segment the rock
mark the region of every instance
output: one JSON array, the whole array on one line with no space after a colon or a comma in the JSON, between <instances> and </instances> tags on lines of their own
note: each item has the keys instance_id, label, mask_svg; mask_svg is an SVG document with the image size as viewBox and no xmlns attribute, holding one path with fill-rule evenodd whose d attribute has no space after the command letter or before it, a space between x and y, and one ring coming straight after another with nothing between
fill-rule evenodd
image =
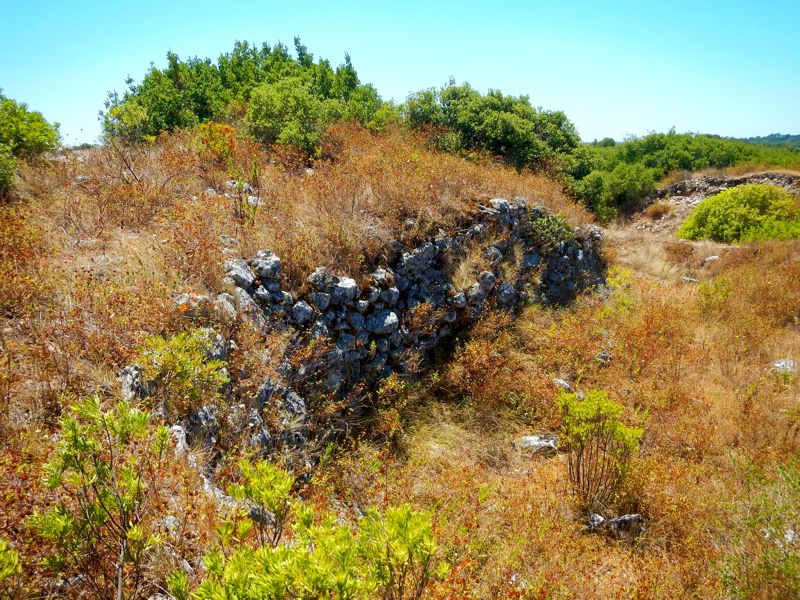
<instances>
[{"instance_id":1,"label":"rock","mask_svg":"<svg viewBox=\"0 0 800 600\"><path fill-rule=\"evenodd\" d=\"M310 300L319 311L323 311L327 310L330 304L331 296L330 294L323 292L311 292L309 295Z\"/></svg>"},{"instance_id":2,"label":"rock","mask_svg":"<svg viewBox=\"0 0 800 600\"><path fill-rule=\"evenodd\" d=\"M185 429L180 425L175 424L169 428L169 432L175 444L175 457L181 459L187 456L189 449L187 442Z\"/></svg>"},{"instance_id":3,"label":"rock","mask_svg":"<svg viewBox=\"0 0 800 600\"><path fill-rule=\"evenodd\" d=\"M720 256L716 255L706 257L703 261L703 264L706 265L711 264L709 263L715 262L720 260Z\"/></svg>"},{"instance_id":4,"label":"rock","mask_svg":"<svg viewBox=\"0 0 800 600\"><path fill-rule=\"evenodd\" d=\"M539 454L550 455L555 453L558 448L558 436L554 434L547 434L543 435L537 435L523 436L520 440L520 448L531 451L534 454Z\"/></svg>"},{"instance_id":5,"label":"rock","mask_svg":"<svg viewBox=\"0 0 800 600\"><path fill-rule=\"evenodd\" d=\"M266 324L264 316L261 310L250 295L243 288L235 288L235 295L238 311L249 319L254 326L258 328L263 328Z\"/></svg>"},{"instance_id":6,"label":"rock","mask_svg":"<svg viewBox=\"0 0 800 600\"><path fill-rule=\"evenodd\" d=\"M343 277L335 284L332 290L330 301L332 305L341 305L349 303L355 300L359 294L359 289L355 281L351 278Z\"/></svg>"},{"instance_id":7,"label":"rock","mask_svg":"<svg viewBox=\"0 0 800 600\"><path fill-rule=\"evenodd\" d=\"M121 369L118 377L121 384L121 394L125 400L130 401L146 398L147 394L146 386L143 380L141 367L137 364L126 366Z\"/></svg>"},{"instance_id":8,"label":"rock","mask_svg":"<svg viewBox=\"0 0 800 600\"><path fill-rule=\"evenodd\" d=\"M212 305L210 298L207 296L199 294L184 293L174 298L175 309L180 315L192 318L210 317Z\"/></svg>"},{"instance_id":9,"label":"rock","mask_svg":"<svg viewBox=\"0 0 800 600\"><path fill-rule=\"evenodd\" d=\"M537 266L541 263L541 259L540 255L536 252L528 252L523 254L522 263L523 267L528 268L532 268Z\"/></svg>"},{"instance_id":10,"label":"rock","mask_svg":"<svg viewBox=\"0 0 800 600\"><path fill-rule=\"evenodd\" d=\"M292 319L298 324L302 325L308 322L313 318L314 310L309 304L302 300L299 300L293 307L291 311Z\"/></svg>"},{"instance_id":11,"label":"rock","mask_svg":"<svg viewBox=\"0 0 800 600\"><path fill-rule=\"evenodd\" d=\"M332 274L324 267L318 267L307 279L308 283L317 291L324 292L330 289L338 282L339 278Z\"/></svg>"},{"instance_id":12,"label":"rock","mask_svg":"<svg viewBox=\"0 0 800 600\"><path fill-rule=\"evenodd\" d=\"M436 250L435 246L430 242L425 242L411 252L403 253L402 257L398 264L398 270L407 275L413 275L418 274L424 271L429 267L435 256Z\"/></svg>"},{"instance_id":13,"label":"rock","mask_svg":"<svg viewBox=\"0 0 800 600\"><path fill-rule=\"evenodd\" d=\"M228 359L230 350L236 347L233 341L226 342L222 336L212 328L204 328L203 331L211 342L211 347L205 356L206 360L216 360L223 361Z\"/></svg>"},{"instance_id":14,"label":"rock","mask_svg":"<svg viewBox=\"0 0 800 600\"><path fill-rule=\"evenodd\" d=\"M503 254L496 246L490 246L484 250L483 255L486 260L493 266L500 263L503 258Z\"/></svg>"},{"instance_id":15,"label":"rock","mask_svg":"<svg viewBox=\"0 0 800 600\"><path fill-rule=\"evenodd\" d=\"M564 380L559 378L554 378L553 383L559 388L564 391L572 394L573 390L570 384Z\"/></svg>"},{"instance_id":16,"label":"rock","mask_svg":"<svg viewBox=\"0 0 800 600\"><path fill-rule=\"evenodd\" d=\"M483 288L479 283L475 283L466 290L466 296L469 301L474 304L478 304L482 303L485 299L485 294Z\"/></svg>"},{"instance_id":17,"label":"rock","mask_svg":"<svg viewBox=\"0 0 800 600\"><path fill-rule=\"evenodd\" d=\"M369 306L370 303L366 300L359 300L355 302L355 307L358 312L363 314L364 313L368 310Z\"/></svg>"},{"instance_id":18,"label":"rock","mask_svg":"<svg viewBox=\"0 0 800 600\"><path fill-rule=\"evenodd\" d=\"M248 290L252 288L255 281L255 277L244 260L240 259L226 259L224 262L225 275L233 280L236 286L243 289Z\"/></svg>"},{"instance_id":19,"label":"rock","mask_svg":"<svg viewBox=\"0 0 800 600\"><path fill-rule=\"evenodd\" d=\"M320 320L316 320L311 330L311 334L313 338L323 339L329 337L329 330L326 324Z\"/></svg>"},{"instance_id":20,"label":"rock","mask_svg":"<svg viewBox=\"0 0 800 600\"><path fill-rule=\"evenodd\" d=\"M502 306L509 307L516 303L517 295L513 285L509 282L504 282L498 287L497 296L497 301Z\"/></svg>"},{"instance_id":21,"label":"rock","mask_svg":"<svg viewBox=\"0 0 800 600\"><path fill-rule=\"evenodd\" d=\"M271 280L280 279L281 276L282 266L280 258L272 252L267 250L262 250L257 252L255 258L252 262L252 266L258 275L263 280Z\"/></svg>"},{"instance_id":22,"label":"rock","mask_svg":"<svg viewBox=\"0 0 800 600\"><path fill-rule=\"evenodd\" d=\"M634 540L643 532L645 525L645 520L641 514L629 514L608 520L608 526L612 535L618 539Z\"/></svg>"},{"instance_id":23,"label":"rock","mask_svg":"<svg viewBox=\"0 0 800 600\"><path fill-rule=\"evenodd\" d=\"M274 300L271 292L262 285L256 288L253 295L256 299L266 304L271 304Z\"/></svg>"},{"instance_id":24,"label":"rock","mask_svg":"<svg viewBox=\"0 0 800 600\"><path fill-rule=\"evenodd\" d=\"M382 291L380 295L381 300L386 303L386 305L390 307L395 306L400 298L400 292L397 288L392 286Z\"/></svg>"},{"instance_id":25,"label":"rock","mask_svg":"<svg viewBox=\"0 0 800 600\"><path fill-rule=\"evenodd\" d=\"M350 312L347 316L347 321L352 328L356 331L360 331L364 329L365 325L365 319L363 315L359 312Z\"/></svg>"},{"instance_id":26,"label":"rock","mask_svg":"<svg viewBox=\"0 0 800 600\"><path fill-rule=\"evenodd\" d=\"M462 291L457 292L457 293L450 297L450 302L453 307L462 309L467 306L467 299L466 294Z\"/></svg>"},{"instance_id":27,"label":"rock","mask_svg":"<svg viewBox=\"0 0 800 600\"><path fill-rule=\"evenodd\" d=\"M300 395L293 391L289 391L284 398L283 403L283 409L291 415L306 415L306 405L304 400Z\"/></svg>"},{"instance_id":28,"label":"rock","mask_svg":"<svg viewBox=\"0 0 800 600\"><path fill-rule=\"evenodd\" d=\"M368 316L365 324L367 330L373 333L381 335L387 335L398 329L399 325L399 319L396 313L392 311L384 309L373 315Z\"/></svg>"},{"instance_id":29,"label":"rock","mask_svg":"<svg viewBox=\"0 0 800 600\"><path fill-rule=\"evenodd\" d=\"M600 529L604 524L606 520L601 514L593 513L588 520L587 524L590 531L596 531Z\"/></svg>"},{"instance_id":30,"label":"rock","mask_svg":"<svg viewBox=\"0 0 800 600\"><path fill-rule=\"evenodd\" d=\"M609 365L613 359L613 354L607 350L603 349L596 355L595 360L599 363L605 366Z\"/></svg>"},{"instance_id":31,"label":"rock","mask_svg":"<svg viewBox=\"0 0 800 600\"><path fill-rule=\"evenodd\" d=\"M496 282L496 276L492 272L488 271L482 271L478 276L478 282L483 290L487 292L491 291L494 287Z\"/></svg>"},{"instance_id":32,"label":"rock","mask_svg":"<svg viewBox=\"0 0 800 600\"><path fill-rule=\"evenodd\" d=\"M490 203L494 209L500 212L506 212L510 210L511 206L508 200L501 198L495 198L491 200L490 199Z\"/></svg>"},{"instance_id":33,"label":"rock","mask_svg":"<svg viewBox=\"0 0 800 600\"><path fill-rule=\"evenodd\" d=\"M228 292L223 292L217 296L215 303L215 309L221 320L226 321L234 321L237 317L237 311L234 298Z\"/></svg>"},{"instance_id":34,"label":"rock","mask_svg":"<svg viewBox=\"0 0 800 600\"><path fill-rule=\"evenodd\" d=\"M775 373L781 375L794 375L797 371L797 361L787 358L774 361L771 366L771 370Z\"/></svg>"},{"instance_id":35,"label":"rock","mask_svg":"<svg viewBox=\"0 0 800 600\"><path fill-rule=\"evenodd\" d=\"M393 284L394 280L393 274L386 270L382 268L378 268L369 276L374 286L378 288L383 288L391 286Z\"/></svg>"}]
</instances>

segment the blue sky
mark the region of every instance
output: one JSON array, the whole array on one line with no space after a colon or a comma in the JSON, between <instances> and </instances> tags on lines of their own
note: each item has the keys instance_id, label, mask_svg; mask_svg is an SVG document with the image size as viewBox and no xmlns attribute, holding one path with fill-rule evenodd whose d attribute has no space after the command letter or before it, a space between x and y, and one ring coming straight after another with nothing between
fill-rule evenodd
<instances>
[{"instance_id":1,"label":"blue sky","mask_svg":"<svg viewBox=\"0 0 800 600\"><path fill-rule=\"evenodd\" d=\"M182 2L143 0L131 2L71 2L67 0L1 0L3 24L0 39L0 86L6 95L23 102L59 123L66 143L92 141L99 133L97 114L109 89L123 90L127 74L139 81L152 61L160 67L168 50L187 56L214 57L232 48L235 39L292 45L293 36L299 34L312 52L337 64L349 52L362 80L373 83L384 97L402 101L411 91L444 84L451 75L480 89L496 88L512 94L528 94L535 106L566 111L585 140L667 130L698 131L737 136L763 135L775 132L800 134L800 1L731 0L654 2L570 1L442 2L407 0L401 3L359 2Z\"/></svg>"}]
</instances>

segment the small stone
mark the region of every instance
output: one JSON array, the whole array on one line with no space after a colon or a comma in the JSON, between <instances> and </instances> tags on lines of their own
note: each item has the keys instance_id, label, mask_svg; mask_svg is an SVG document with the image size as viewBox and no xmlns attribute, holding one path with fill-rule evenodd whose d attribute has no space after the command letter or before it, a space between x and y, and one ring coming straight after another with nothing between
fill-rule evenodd
<instances>
[{"instance_id":1,"label":"small stone","mask_svg":"<svg viewBox=\"0 0 800 600\"><path fill-rule=\"evenodd\" d=\"M482 287L479 283L475 283L466 290L466 296L469 301L474 304L478 304L483 302L485 298L485 294Z\"/></svg>"},{"instance_id":2,"label":"small stone","mask_svg":"<svg viewBox=\"0 0 800 600\"><path fill-rule=\"evenodd\" d=\"M364 313L368 310L369 306L370 303L366 300L359 300L355 302L355 307L358 312L363 314Z\"/></svg>"},{"instance_id":3,"label":"small stone","mask_svg":"<svg viewBox=\"0 0 800 600\"><path fill-rule=\"evenodd\" d=\"M311 335L315 338L324 338L329 337L329 330L325 323L321 320L317 320L314 324L311 330Z\"/></svg>"},{"instance_id":4,"label":"small stone","mask_svg":"<svg viewBox=\"0 0 800 600\"><path fill-rule=\"evenodd\" d=\"M306 413L306 405L304 400L300 395L293 391L288 391L283 402L283 407L285 411L294 416L303 415Z\"/></svg>"},{"instance_id":5,"label":"small stone","mask_svg":"<svg viewBox=\"0 0 800 600\"><path fill-rule=\"evenodd\" d=\"M511 207L511 206L508 200L501 198L495 198L490 200L490 203L494 209L500 212L507 212Z\"/></svg>"},{"instance_id":6,"label":"small stone","mask_svg":"<svg viewBox=\"0 0 800 600\"><path fill-rule=\"evenodd\" d=\"M554 434L548 434L544 435L539 435L523 436L520 440L520 447L526 450L530 450L534 454L542 454L547 455L555 453L558 448L558 436Z\"/></svg>"},{"instance_id":7,"label":"small stone","mask_svg":"<svg viewBox=\"0 0 800 600\"><path fill-rule=\"evenodd\" d=\"M369 316L366 320L366 326L367 330L373 333L383 335L389 334L398 329L399 325L399 319L396 313L392 311L384 309L373 315Z\"/></svg>"},{"instance_id":8,"label":"small stone","mask_svg":"<svg viewBox=\"0 0 800 600\"><path fill-rule=\"evenodd\" d=\"M495 265L501 262L503 258L503 254L496 246L490 246L484 250L483 255L486 260L492 265Z\"/></svg>"},{"instance_id":9,"label":"small stone","mask_svg":"<svg viewBox=\"0 0 800 600\"><path fill-rule=\"evenodd\" d=\"M240 259L228 259L224 261L225 274L233 280L238 287L247 290L251 289L255 281L255 277L244 260Z\"/></svg>"},{"instance_id":10,"label":"small stone","mask_svg":"<svg viewBox=\"0 0 800 600\"><path fill-rule=\"evenodd\" d=\"M322 292L327 291L335 285L339 281L338 277L332 274L324 267L318 267L307 279L308 283L318 291Z\"/></svg>"},{"instance_id":11,"label":"small stone","mask_svg":"<svg viewBox=\"0 0 800 600\"><path fill-rule=\"evenodd\" d=\"M331 295L327 293L323 292L312 292L308 295L311 301L316 307L320 311L326 311L330 304Z\"/></svg>"},{"instance_id":12,"label":"small stone","mask_svg":"<svg viewBox=\"0 0 800 600\"><path fill-rule=\"evenodd\" d=\"M299 300L293 307L291 312L293 321L301 325L306 323L312 319L314 313L314 309L309 304L302 300Z\"/></svg>"},{"instance_id":13,"label":"small stone","mask_svg":"<svg viewBox=\"0 0 800 600\"><path fill-rule=\"evenodd\" d=\"M222 320L232 321L236 319L237 315L236 305L233 296L226 292L223 292L217 296L215 303L215 308Z\"/></svg>"},{"instance_id":14,"label":"small stone","mask_svg":"<svg viewBox=\"0 0 800 600\"><path fill-rule=\"evenodd\" d=\"M608 525L613 536L619 539L633 540L641 534L644 529L645 523L644 517L640 514L628 514L609 520Z\"/></svg>"},{"instance_id":15,"label":"small stone","mask_svg":"<svg viewBox=\"0 0 800 600\"><path fill-rule=\"evenodd\" d=\"M359 312L350 312L347 316L347 321L352 328L357 331L361 331L365 326L365 319L363 315Z\"/></svg>"},{"instance_id":16,"label":"small stone","mask_svg":"<svg viewBox=\"0 0 800 600\"><path fill-rule=\"evenodd\" d=\"M335 284L331 293L331 304L336 305L346 304L355 300L359 294L359 289L355 281L351 278L343 277Z\"/></svg>"},{"instance_id":17,"label":"small stone","mask_svg":"<svg viewBox=\"0 0 800 600\"><path fill-rule=\"evenodd\" d=\"M796 373L797 369L797 361L787 358L774 361L771 366L772 371L777 374L782 375L791 375Z\"/></svg>"},{"instance_id":18,"label":"small stone","mask_svg":"<svg viewBox=\"0 0 800 600\"><path fill-rule=\"evenodd\" d=\"M563 390L568 393L572 393L573 389L569 383L562 379L558 378L554 378L553 383L559 388Z\"/></svg>"},{"instance_id":19,"label":"small stone","mask_svg":"<svg viewBox=\"0 0 800 600\"><path fill-rule=\"evenodd\" d=\"M590 531L596 531L603 526L606 520L601 514L593 513L590 517L588 521L588 527Z\"/></svg>"},{"instance_id":20,"label":"small stone","mask_svg":"<svg viewBox=\"0 0 800 600\"><path fill-rule=\"evenodd\" d=\"M381 292L380 297L387 306L394 306L398 301L400 297L400 291L395 287L389 287Z\"/></svg>"},{"instance_id":21,"label":"small stone","mask_svg":"<svg viewBox=\"0 0 800 600\"><path fill-rule=\"evenodd\" d=\"M488 292L494 288L496 281L496 276L492 272L488 271L482 271L478 276L478 281L480 285L485 292Z\"/></svg>"},{"instance_id":22,"label":"small stone","mask_svg":"<svg viewBox=\"0 0 800 600\"><path fill-rule=\"evenodd\" d=\"M273 299L271 293L262 285L257 287L253 295L256 299L260 301L268 304L272 303Z\"/></svg>"},{"instance_id":23,"label":"small stone","mask_svg":"<svg viewBox=\"0 0 800 600\"><path fill-rule=\"evenodd\" d=\"M121 383L121 392L124 399L130 401L137 399L144 399L147 395L147 391L142 376L142 368L137 364L122 367L118 377Z\"/></svg>"},{"instance_id":24,"label":"small stone","mask_svg":"<svg viewBox=\"0 0 800 600\"><path fill-rule=\"evenodd\" d=\"M517 294L513 285L509 282L503 282L499 287L497 293L497 300L500 305L507 307L511 306L517 301Z\"/></svg>"},{"instance_id":25,"label":"small stone","mask_svg":"<svg viewBox=\"0 0 800 600\"><path fill-rule=\"evenodd\" d=\"M185 293L178 296L174 299L175 309L180 315L192 318L208 317L211 306L211 301L207 295Z\"/></svg>"},{"instance_id":26,"label":"small stone","mask_svg":"<svg viewBox=\"0 0 800 600\"><path fill-rule=\"evenodd\" d=\"M463 291L459 291L459 292L450 297L450 302L453 307L462 309L467 306L467 299L466 295Z\"/></svg>"},{"instance_id":27,"label":"small stone","mask_svg":"<svg viewBox=\"0 0 800 600\"><path fill-rule=\"evenodd\" d=\"M720 256L716 255L712 255L705 258L703 262L705 266L706 265L720 260Z\"/></svg>"},{"instance_id":28,"label":"small stone","mask_svg":"<svg viewBox=\"0 0 800 600\"><path fill-rule=\"evenodd\" d=\"M255 258L252 262L252 266L258 275L263 280L276 279L280 279L281 275L282 266L280 258L272 252L267 250L262 250L257 252Z\"/></svg>"},{"instance_id":29,"label":"small stone","mask_svg":"<svg viewBox=\"0 0 800 600\"><path fill-rule=\"evenodd\" d=\"M541 259L540 255L536 252L530 252L523 254L522 263L523 267L530 268L535 267L541 263Z\"/></svg>"}]
</instances>

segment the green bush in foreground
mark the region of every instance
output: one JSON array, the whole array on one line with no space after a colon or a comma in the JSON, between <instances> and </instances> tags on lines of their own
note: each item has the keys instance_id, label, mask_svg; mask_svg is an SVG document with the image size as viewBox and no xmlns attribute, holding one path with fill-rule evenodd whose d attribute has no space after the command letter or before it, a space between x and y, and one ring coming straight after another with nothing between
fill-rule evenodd
<instances>
[{"instance_id":1,"label":"green bush in foreground","mask_svg":"<svg viewBox=\"0 0 800 600\"><path fill-rule=\"evenodd\" d=\"M611 501L625 473L630 457L636 449L643 432L640 428L626 426L621 420L625 407L609 399L604 391L595 390L586 394L585 399L580 399L577 394L562 393L559 399L562 416L562 441L568 451L569 475L572 486L584 507L590 511L602 509Z\"/></svg>"},{"instance_id":2,"label":"green bush in foreground","mask_svg":"<svg viewBox=\"0 0 800 600\"><path fill-rule=\"evenodd\" d=\"M243 460L240 465L245 483L231 487L238 497L271 512L277 521L292 521L293 536L290 543L278 543L280 533L268 540L259 532L257 549L240 542L233 549L223 546L207 554L204 560L208 575L191 595L197 600L283 598L365 598L416 599L422 597L430 577L432 560L436 549L430 515L414 511L406 504L381 511L370 508L354 528L338 523L332 514L319 512L307 504L290 501L291 476L266 462L252 463ZM187 597L188 581L178 574L169 580L170 590L175 598Z\"/></svg>"},{"instance_id":3,"label":"green bush in foreground","mask_svg":"<svg viewBox=\"0 0 800 600\"><path fill-rule=\"evenodd\" d=\"M800 204L797 197L779 187L762 184L748 184L726 190L701 202L677 232L678 237L695 240L708 239L723 243L772 239L777 240L800 239Z\"/></svg>"}]
</instances>

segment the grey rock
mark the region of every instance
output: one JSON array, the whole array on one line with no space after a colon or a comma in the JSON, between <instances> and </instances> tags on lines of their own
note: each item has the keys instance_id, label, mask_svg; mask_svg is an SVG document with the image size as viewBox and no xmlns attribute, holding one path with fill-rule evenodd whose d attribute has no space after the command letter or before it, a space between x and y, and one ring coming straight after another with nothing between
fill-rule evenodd
<instances>
[{"instance_id":1,"label":"grey rock","mask_svg":"<svg viewBox=\"0 0 800 600\"><path fill-rule=\"evenodd\" d=\"M563 390L568 393L572 393L573 389L569 383L562 379L558 378L554 378L553 383L559 388Z\"/></svg>"},{"instance_id":2,"label":"grey rock","mask_svg":"<svg viewBox=\"0 0 800 600\"><path fill-rule=\"evenodd\" d=\"M324 267L318 267L307 279L308 283L317 291L324 292L330 289L339 281L338 277L332 274Z\"/></svg>"},{"instance_id":3,"label":"grey rock","mask_svg":"<svg viewBox=\"0 0 800 600\"><path fill-rule=\"evenodd\" d=\"M608 526L610 531L613 536L619 539L633 540L639 536L643 531L646 523L644 517L640 514L629 514L608 520Z\"/></svg>"},{"instance_id":4,"label":"grey rock","mask_svg":"<svg viewBox=\"0 0 800 600\"><path fill-rule=\"evenodd\" d=\"M523 436L520 440L520 445L522 449L531 451L534 454L542 454L547 455L554 454L558 448L558 436L554 434L547 434L543 435L537 435Z\"/></svg>"},{"instance_id":5,"label":"grey rock","mask_svg":"<svg viewBox=\"0 0 800 600\"><path fill-rule=\"evenodd\" d=\"M266 289L263 285L257 287L253 294L256 299L264 303L268 304L273 302L272 293Z\"/></svg>"},{"instance_id":6,"label":"grey rock","mask_svg":"<svg viewBox=\"0 0 800 600\"><path fill-rule=\"evenodd\" d=\"M307 323L313 318L314 310L309 304L302 300L300 300L292 307L292 319L297 323L301 325Z\"/></svg>"},{"instance_id":7,"label":"grey rock","mask_svg":"<svg viewBox=\"0 0 800 600\"><path fill-rule=\"evenodd\" d=\"M312 328L311 333L312 337L317 338L325 338L329 337L329 330L326 324L320 320L316 320Z\"/></svg>"},{"instance_id":8,"label":"grey rock","mask_svg":"<svg viewBox=\"0 0 800 600\"><path fill-rule=\"evenodd\" d=\"M369 306L370 303L366 300L359 300L355 302L355 307L360 313L364 313L368 310Z\"/></svg>"},{"instance_id":9,"label":"grey rock","mask_svg":"<svg viewBox=\"0 0 800 600\"><path fill-rule=\"evenodd\" d=\"M323 292L311 292L309 295L311 302L315 305L318 310L323 311L327 310L330 304L331 296L330 294Z\"/></svg>"},{"instance_id":10,"label":"grey rock","mask_svg":"<svg viewBox=\"0 0 800 600\"><path fill-rule=\"evenodd\" d=\"M475 283L466 289L466 296L470 303L477 304L482 303L485 299L485 293L480 283Z\"/></svg>"},{"instance_id":11,"label":"grey rock","mask_svg":"<svg viewBox=\"0 0 800 600\"><path fill-rule=\"evenodd\" d=\"M400 291L395 287L389 287L381 292L380 297L383 302L388 306L393 306L397 303L400 298Z\"/></svg>"},{"instance_id":12,"label":"grey rock","mask_svg":"<svg viewBox=\"0 0 800 600\"><path fill-rule=\"evenodd\" d=\"M373 285L379 288L384 288L392 285L394 278L392 273L382 268L377 268L370 276L370 278L373 283Z\"/></svg>"},{"instance_id":13,"label":"grey rock","mask_svg":"<svg viewBox=\"0 0 800 600\"><path fill-rule=\"evenodd\" d=\"M357 331L364 329L365 325L365 318L361 313L357 312L348 313L347 321L352 328Z\"/></svg>"},{"instance_id":14,"label":"grey rock","mask_svg":"<svg viewBox=\"0 0 800 600\"><path fill-rule=\"evenodd\" d=\"M293 391L288 391L283 401L283 409L291 415L306 415L306 405L304 400L300 395Z\"/></svg>"},{"instance_id":15,"label":"grey rock","mask_svg":"<svg viewBox=\"0 0 800 600\"><path fill-rule=\"evenodd\" d=\"M450 302L455 308L464 309L467 305L467 296L463 291L459 291L450 298Z\"/></svg>"},{"instance_id":16,"label":"grey rock","mask_svg":"<svg viewBox=\"0 0 800 600\"><path fill-rule=\"evenodd\" d=\"M516 303L517 295L513 285L509 282L504 282L498 287L497 294L497 301L502 306L509 307Z\"/></svg>"},{"instance_id":17,"label":"grey rock","mask_svg":"<svg viewBox=\"0 0 800 600\"><path fill-rule=\"evenodd\" d=\"M333 286L331 294L331 305L341 305L349 303L355 300L359 294L359 289L354 279L343 277Z\"/></svg>"},{"instance_id":18,"label":"grey rock","mask_svg":"<svg viewBox=\"0 0 800 600\"><path fill-rule=\"evenodd\" d=\"M606 520L601 514L593 513L590 517L587 524L590 531L596 531L600 529L604 524Z\"/></svg>"},{"instance_id":19,"label":"grey rock","mask_svg":"<svg viewBox=\"0 0 800 600\"><path fill-rule=\"evenodd\" d=\"M272 252L267 250L262 250L257 252L255 258L252 262L252 266L258 275L263 280L281 279L282 264L280 258Z\"/></svg>"},{"instance_id":20,"label":"grey rock","mask_svg":"<svg viewBox=\"0 0 800 600\"><path fill-rule=\"evenodd\" d=\"M255 281L255 277L245 261L241 259L226 259L224 262L225 275L233 280L237 287L247 290L251 289Z\"/></svg>"},{"instance_id":21,"label":"grey rock","mask_svg":"<svg viewBox=\"0 0 800 600\"><path fill-rule=\"evenodd\" d=\"M232 321L236 319L237 315L235 300L229 293L223 292L217 296L215 303L215 308L221 320L226 321Z\"/></svg>"},{"instance_id":22,"label":"grey rock","mask_svg":"<svg viewBox=\"0 0 800 600\"><path fill-rule=\"evenodd\" d=\"M373 333L381 335L387 335L398 329L399 325L399 319L396 313L392 311L384 309L373 315L370 315L366 320L366 326L367 330Z\"/></svg>"},{"instance_id":23,"label":"grey rock","mask_svg":"<svg viewBox=\"0 0 800 600\"><path fill-rule=\"evenodd\" d=\"M208 317L211 311L212 305L211 301L209 297L201 294L183 293L174 298L175 309L180 314L192 318Z\"/></svg>"},{"instance_id":24,"label":"grey rock","mask_svg":"<svg viewBox=\"0 0 800 600\"><path fill-rule=\"evenodd\" d=\"M771 366L771 370L775 373L782 375L794 375L797 371L797 361L787 358L774 361Z\"/></svg>"},{"instance_id":25,"label":"grey rock","mask_svg":"<svg viewBox=\"0 0 800 600\"><path fill-rule=\"evenodd\" d=\"M541 263L541 259L540 255L536 252L528 252L523 254L522 263L523 267L530 268L536 267Z\"/></svg>"},{"instance_id":26,"label":"grey rock","mask_svg":"<svg viewBox=\"0 0 800 600\"><path fill-rule=\"evenodd\" d=\"M147 397L147 390L143 378L142 368L137 364L122 367L118 376L121 384L121 394L126 401L131 401Z\"/></svg>"},{"instance_id":27,"label":"grey rock","mask_svg":"<svg viewBox=\"0 0 800 600\"><path fill-rule=\"evenodd\" d=\"M503 259L503 253L495 246L490 246L484 250L483 255L486 260L493 266L500 263Z\"/></svg>"},{"instance_id":28,"label":"grey rock","mask_svg":"<svg viewBox=\"0 0 800 600\"><path fill-rule=\"evenodd\" d=\"M704 259L702 264L707 265L720 260L720 256L716 255L712 255L705 258Z\"/></svg>"},{"instance_id":29,"label":"grey rock","mask_svg":"<svg viewBox=\"0 0 800 600\"><path fill-rule=\"evenodd\" d=\"M243 314L250 320L252 324L258 327L263 327L265 324L264 316L260 309L251 296L242 288L235 288L235 297L239 313Z\"/></svg>"},{"instance_id":30,"label":"grey rock","mask_svg":"<svg viewBox=\"0 0 800 600\"><path fill-rule=\"evenodd\" d=\"M403 253L402 257L398 264L398 269L402 270L407 275L412 275L420 273L428 268L435 256L436 249L432 242L425 242L411 252Z\"/></svg>"},{"instance_id":31,"label":"grey rock","mask_svg":"<svg viewBox=\"0 0 800 600\"><path fill-rule=\"evenodd\" d=\"M478 276L478 282L485 292L488 292L493 289L496 283L496 276L492 272L488 271L482 271Z\"/></svg>"}]
</instances>

